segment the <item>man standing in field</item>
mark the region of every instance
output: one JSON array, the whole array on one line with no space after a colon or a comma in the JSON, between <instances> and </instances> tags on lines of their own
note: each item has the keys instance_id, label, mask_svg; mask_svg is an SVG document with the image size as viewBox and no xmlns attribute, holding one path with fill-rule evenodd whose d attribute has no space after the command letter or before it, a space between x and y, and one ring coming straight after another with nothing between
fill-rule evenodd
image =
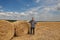
<instances>
[{"instance_id":1,"label":"man standing in field","mask_svg":"<svg viewBox=\"0 0 60 40\"><path fill-rule=\"evenodd\" d=\"M29 22L31 25L31 31L30 29L31 32L29 33L34 34L35 34L35 26L36 22L32 16L32 20Z\"/></svg>"}]
</instances>

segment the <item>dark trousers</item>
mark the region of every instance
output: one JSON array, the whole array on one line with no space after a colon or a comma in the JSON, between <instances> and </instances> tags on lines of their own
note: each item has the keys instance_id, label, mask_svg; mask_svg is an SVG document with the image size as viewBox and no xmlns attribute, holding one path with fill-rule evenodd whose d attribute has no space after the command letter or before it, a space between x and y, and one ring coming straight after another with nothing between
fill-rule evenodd
<instances>
[{"instance_id":1,"label":"dark trousers","mask_svg":"<svg viewBox=\"0 0 60 40\"><path fill-rule=\"evenodd\" d=\"M35 28L33 27L31 27L31 34L35 34Z\"/></svg>"}]
</instances>

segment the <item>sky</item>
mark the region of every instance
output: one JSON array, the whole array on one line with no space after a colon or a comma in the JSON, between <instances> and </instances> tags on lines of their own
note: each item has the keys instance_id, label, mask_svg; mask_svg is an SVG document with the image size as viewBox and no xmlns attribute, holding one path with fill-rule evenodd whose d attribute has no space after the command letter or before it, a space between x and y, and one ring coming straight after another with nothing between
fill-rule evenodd
<instances>
[{"instance_id":1,"label":"sky","mask_svg":"<svg viewBox=\"0 0 60 40\"><path fill-rule=\"evenodd\" d=\"M60 21L60 0L0 0L0 19L14 20L31 20L32 16L33 18L34 16L35 20L40 21Z\"/></svg>"}]
</instances>

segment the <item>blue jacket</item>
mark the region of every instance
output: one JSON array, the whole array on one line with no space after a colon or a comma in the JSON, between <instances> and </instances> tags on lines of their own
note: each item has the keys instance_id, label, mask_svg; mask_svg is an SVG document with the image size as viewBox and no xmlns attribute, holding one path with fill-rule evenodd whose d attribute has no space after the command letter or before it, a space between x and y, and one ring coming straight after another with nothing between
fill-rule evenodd
<instances>
[{"instance_id":1,"label":"blue jacket","mask_svg":"<svg viewBox=\"0 0 60 40\"><path fill-rule=\"evenodd\" d=\"M35 28L36 21L35 20L31 20L29 23L31 24L31 27Z\"/></svg>"}]
</instances>

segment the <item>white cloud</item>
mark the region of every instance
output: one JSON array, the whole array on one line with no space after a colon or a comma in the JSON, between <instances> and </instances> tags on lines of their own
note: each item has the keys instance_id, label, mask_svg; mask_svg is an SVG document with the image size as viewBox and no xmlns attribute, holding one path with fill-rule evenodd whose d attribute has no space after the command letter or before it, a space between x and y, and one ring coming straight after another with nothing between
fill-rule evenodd
<instances>
[{"instance_id":1,"label":"white cloud","mask_svg":"<svg viewBox=\"0 0 60 40\"><path fill-rule=\"evenodd\" d=\"M28 10L24 12L18 13L20 12L5 12L7 13L3 12L5 13L0 13L0 18L13 19L22 20L20 19L25 20L30 20L32 18L30 17L35 17L36 20L41 21L60 21L60 12L57 10L60 10L59 7L60 9L60 2L59 4L60 0L45 0L43 4L53 4L55 5L45 6L47 5L35 7ZM39 1L41 0L36 0L37 3L41 2ZM28 6L29 6L29 5L28 4ZM2 15L2 16L1 17L1 15Z\"/></svg>"},{"instance_id":2,"label":"white cloud","mask_svg":"<svg viewBox=\"0 0 60 40\"><path fill-rule=\"evenodd\" d=\"M45 21L59 21L60 19L59 20L60 16L59 17L60 13L59 15L60 12L57 14L58 13L53 13L57 11L57 5L54 6L46 6L41 9L40 10L41 7L40 6L35 8L33 8L26 12L27 13L30 15L29 17L31 18L31 16L35 17L37 21L38 20ZM55 14L56 14L58 15L56 16ZM36 13L36 14L35 15L35 13ZM31 15L31 14L32 14L33 15ZM55 19L56 19L57 20L55 20Z\"/></svg>"},{"instance_id":3,"label":"white cloud","mask_svg":"<svg viewBox=\"0 0 60 40\"><path fill-rule=\"evenodd\" d=\"M0 12L3 12L5 10L0 10Z\"/></svg>"},{"instance_id":4,"label":"white cloud","mask_svg":"<svg viewBox=\"0 0 60 40\"><path fill-rule=\"evenodd\" d=\"M1 12L0 15L7 15L5 13Z\"/></svg>"},{"instance_id":5,"label":"white cloud","mask_svg":"<svg viewBox=\"0 0 60 40\"><path fill-rule=\"evenodd\" d=\"M10 20L12 19L15 20L13 19L18 20L30 20L32 18L30 17L35 17L36 20L41 21L59 21L60 19L60 15L59 17L60 14L54 15L56 14L52 14L56 11L57 11L57 6L58 4L54 6L49 7L51 6L44 6L43 8L39 6L40 7L31 8L31 9L24 12L18 13L20 12L0 12L0 19L3 19L1 18L6 19L10 19ZM42 9L41 10L41 8L42 8ZM51 13L51 11L52 11L52 12Z\"/></svg>"},{"instance_id":6,"label":"white cloud","mask_svg":"<svg viewBox=\"0 0 60 40\"><path fill-rule=\"evenodd\" d=\"M59 8L60 7L60 3L58 3Z\"/></svg>"},{"instance_id":7,"label":"white cloud","mask_svg":"<svg viewBox=\"0 0 60 40\"><path fill-rule=\"evenodd\" d=\"M25 16L29 14L25 14L23 11L22 13L19 14Z\"/></svg>"},{"instance_id":8,"label":"white cloud","mask_svg":"<svg viewBox=\"0 0 60 40\"><path fill-rule=\"evenodd\" d=\"M4 12L0 12L0 15L5 16L10 16L8 13Z\"/></svg>"},{"instance_id":9,"label":"white cloud","mask_svg":"<svg viewBox=\"0 0 60 40\"><path fill-rule=\"evenodd\" d=\"M35 0L36 3L39 3L41 1L39 0Z\"/></svg>"},{"instance_id":10,"label":"white cloud","mask_svg":"<svg viewBox=\"0 0 60 40\"><path fill-rule=\"evenodd\" d=\"M49 6L53 5L51 6L53 6L57 4L58 3L60 3L60 0L35 0L36 3L39 3L37 5Z\"/></svg>"},{"instance_id":11,"label":"white cloud","mask_svg":"<svg viewBox=\"0 0 60 40\"><path fill-rule=\"evenodd\" d=\"M3 8L1 5L0 8Z\"/></svg>"},{"instance_id":12,"label":"white cloud","mask_svg":"<svg viewBox=\"0 0 60 40\"><path fill-rule=\"evenodd\" d=\"M60 3L58 3L56 8L58 9L56 10L60 10Z\"/></svg>"}]
</instances>

